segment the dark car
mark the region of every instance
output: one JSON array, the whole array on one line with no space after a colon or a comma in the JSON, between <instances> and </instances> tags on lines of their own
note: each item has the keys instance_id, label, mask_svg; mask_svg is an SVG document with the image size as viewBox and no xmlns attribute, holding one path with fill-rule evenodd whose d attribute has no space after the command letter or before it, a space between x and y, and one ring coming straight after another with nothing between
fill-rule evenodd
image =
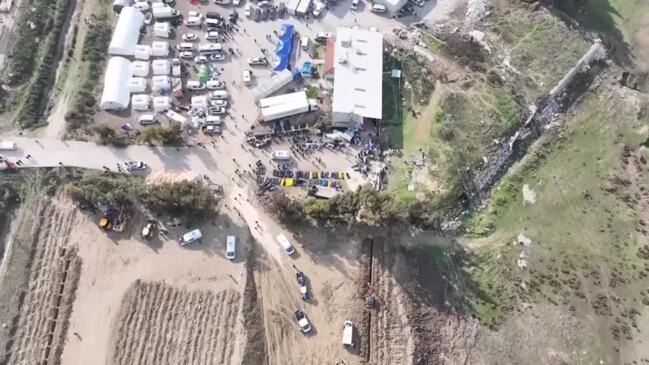
<instances>
[{"instance_id":1,"label":"dark car","mask_svg":"<svg viewBox=\"0 0 649 365\"><path fill-rule=\"evenodd\" d=\"M207 13L206 11L205 17L208 18L215 19L223 21L225 20L223 16L218 13L212 11L208 11Z\"/></svg>"},{"instance_id":2,"label":"dark car","mask_svg":"<svg viewBox=\"0 0 649 365\"><path fill-rule=\"evenodd\" d=\"M270 20L275 20L276 18L277 11L276 10L274 7L271 7L269 11L269 16Z\"/></svg>"},{"instance_id":3,"label":"dark car","mask_svg":"<svg viewBox=\"0 0 649 365\"><path fill-rule=\"evenodd\" d=\"M283 18L286 11L286 6L284 2L280 2L279 4L278 11L278 16L279 18Z\"/></svg>"},{"instance_id":4,"label":"dark car","mask_svg":"<svg viewBox=\"0 0 649 365\"><path fill-rule=\"evenodd\" d=\"M254 20L258 22L259 20L260 22L261 14L261 10L258 8L257 7L254 11Z\"/></svg>"},{"instance_id":5,"label":"dark car","mask_svg":"<svg viewBox=\"0 0 649 365\"><path fill-rule=\"evenodd\" d=\"M261 14L262 20L267 20L269 15L269 9L266 7L264 7Z\"/></svg>"}]
</instances>

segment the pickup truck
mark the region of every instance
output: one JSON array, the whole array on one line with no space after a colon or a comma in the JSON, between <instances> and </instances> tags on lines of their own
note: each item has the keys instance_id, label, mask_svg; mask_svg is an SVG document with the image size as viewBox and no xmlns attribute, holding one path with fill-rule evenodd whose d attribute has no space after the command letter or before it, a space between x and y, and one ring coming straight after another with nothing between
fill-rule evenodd
<instances>
[{"instance_id":1,"label":"pickup truck","mask_svg":"<svg viewBox=\"0 0 649 365\"><path fill-rule=\"evenodd\" d=\"M296 310L295 315L296 319L300 328L303 333L307 333L311 331L311 326L305 314L302 310Z\"/></svg>"}]
</instances>

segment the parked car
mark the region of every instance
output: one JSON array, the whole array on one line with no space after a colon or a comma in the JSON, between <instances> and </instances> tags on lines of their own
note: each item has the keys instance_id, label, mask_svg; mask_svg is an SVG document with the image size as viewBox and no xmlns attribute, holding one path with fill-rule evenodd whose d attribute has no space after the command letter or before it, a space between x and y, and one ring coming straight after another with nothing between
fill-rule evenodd
<instances>
[{"instance_id":1,"label":"parked car","mask_svg":"<svg viewBox=\"0 0 649 365\"><path fill-rule=\"evenodd\" d=\"M247 59L247 63L251 66L266 66L268 65L268 61L267 58L263 57L257 57L253 58L249 58Z\"/></svg>"},{"instance_id":2,"label":"parked car","mask_svg":"<svg viewBox=\"0 0 649 365\"><path fill-rule=\"evenodd\" d=\"M207 56L210 62L211 61L221 61L225 60L225 54L220 52L212 54L211 54Z\"/></svg>"},{"instance_id":3,"label":"parked car","mask_svg":"<svg viewBox=\"0 0 649 365\"><path fill-rule=\"evenodd\" d=\"M186 88L189 90L203 90L206 88L205 84L204 84L199 81L193 80L189 80L191 81L187 81Z\"/></svg>"},{"instance_id":4,"label":"parked car","mask_svg":"<svg viewBox=\"0 0 649 365\"><path fill-rule=\"evenodd\" d=\"M375 13L385 13L387 10L388 9L384 6L386 5L378 4L373 4L370 10Z\"/></svg>"},{"instance_id":5,"label":"parked car","mask_svg":"<svg viewBox=\"0 0 649 365\"><path fill-rule=\"evenodd\" d=\"M241 1L239 0L233 0L232 5L236 7L239 6Z\"/></svg>"},{"instance_id":6,"label":"parked car","mask_svg":"<svg viewBox=\"0 0 649 365\"><path fill-rule=\"evenodd\" d=\"M232 22L236 22L239 16L235 9L231 9L228 14L229 20Z\"/></svg>"},{"instance_id":7,"label":"parked car","mask_svg":"<svg viewBox=\"0 0 649 365\"><path fill-rule=\"evenodd\" d=\"M138 122L139 124L143 126L152 125L158 124L159 123L156 119L154 114L144 114L140 116L139 115Z\"/></svg>"},{"instance_id":8,"label":"parked car","mask_svg":"<svg viewBox=\"0 0 649 365\"><path fill-rule=\"evenodd\" d=\"M318 0L317 0L313 3L314 5L312 13L315 18L319 17L324 10L325 8L325 4Z\"/></svg>"},{"instance_id":9,"label":"parked car","mask_svg":"<svg viewBox=\"0 0 649 365\"><path fill-rule=\"evenodd\" d=\"M269 15L269 8L267 7L263 7L261 11L261 16L262 20L267 20Z\"/></svg>"},{"instance_id":10,"label":"parked car","mask_svg":"<svg viewBox=\"0 0 649 365\"><path fill-rule=\"evenodd\" d=\"M202 18L198 17L189 17L184 20L184 24L187 26L200 26L202 22Z\"/></svg>"},{"instance_id":11,"label":"parked car","mask_svg":"<svg viewBox=\"0 0 649 365\"><path fill-rule=\"evenodd\" d=\"M214 115L222 115L227 113L227 108L223 106L211 106L209 109L209 114Z\"/></svg>"},{"instance_id":12,"label":"parked car","mask_svg":"<svg viewBox=\"0 0 649 365\"><path fill-rule=\"evenodd\" d=\"M208 58L205 56L201 55L194 57L194 62L198 64L203 64L208 63Z\"/></svg>"},{"instance_id":13,"label":"parked car","mask_svg":"<svg viewBox=\"0 0 649 365\"><path fill-rule=\"evenodd\" d=\"M423 0L408 0L413 3L419 7L424 7L425 3L425 1Z\"/></svg>"},{"instance_id":14,"label":"parked car","mask_svg":"<svg viewBox=\"0 0 649 365\"><path fill-rule=\"evenodd\" d=\"M270 20L275 20L276 18L277 12L276 8L272 7L271 6L269 12L269 16Z\"/></svg>"},{"instance_id":15,"label":"parked car","mask_svg":"<svg viewBox=\"0 0 649 365\"><path fill-rule=\"evenodd\" d=\"M204 124L201 128L201 129L203 133L208 135L217 134L221 133L221 127L215 124Z\"/></svg>"},{"instance_id":16,"label":"parked car","mask_svg":"<svg viewBox=\"0 0 649 365\"><path fill-rule=\"evenodd\" d=\"M124 164L126 168L127 171L131 173L139 172L147 170L149 167L147 164L142 161L125 161Z\"/></svg>"},{"instance_id":17,"label":"parked car","mask_svg":"<svg viewBox=\"0 0 649 365\"><path fill-rule=\"evenodd\" d=\"M302 50L307 51L309 47L309 37L307 36L303 36L305 37L302 37L300 42L301 48Z\"/></svg>"},{"instance_id":18,"label":"parked car","mask_svg":"<svg viewBox=\"0 0 649 365\"><path fill-rule=\"evenodd\" d=\"M206 85L207 89L212 90L220 90L225 89L226 85L224 81L220 80L208 80L206 83Z\"/></svg>"},{"instance_id":19,"label":"parked car","mask_svg":"<svg viewBox=\"0 0 649 365\"><path fill-rule=\"evenodd\" d=\"M144 22L146 25L150 25L152 23L153 19L153 14L150 12L146 12L144 16Z\"/></svg>"},{"instance_id":20,"label":"parked car","mask_svg":"<svg viewBox=\"0 0 649 365\"><path fill-rule=\"evenodd\" d=\"M247 17L250 17L252 13L252 5L251 3L248 3L245 5L244 12Z\"/></svg>"},{"instance_id":21,"label":"parked car","mask_svg":"<svg viewBox=\"0 0 649 365\"><path fill-rule=\"evenodd\" d=\"M193 51L182 51L184 52L180 52L179 57L183 59L191 59L195 56L193 56Z\"/></svg>"},{"instance_id":22,"label":"parked car","mask_svg":"<svg viewBox=\"0 0 649 365\"><path fill-rule=\"evenodd\" d=\"M211 100L210 103L210 107L220 107L227 108L228 106L228 101L223 99L217 99L215 100Z\"/></svg>"},{"instance_id":23,"label":"parked car","mask_svg":"<svg viewBox=\"0 0 649 365\"><path fill-rule=\"evenodd\" d=\"M252 72L249 70L247 69L243 71L243 80L244 84L248 85L251 83L252 77Z\"/></svg>"},{"instance_id":24,"label":"parked car","mask_svg":"<svg viewBox=\"0 0 649 365\"><path fill-rule=\"evenodd\" d=\"M229 234L226 238L226 257L230 260L234 260L236 257L236 236L230 235Z\"/></svg>"},{"instance_id":25,"label":"parked car","mask_svg":"<svg viewBox=\"0 0 649 365\"><path fill-rule=\"evenodd\" d=\"M261 17L261 10L259 8L255 8L254 13L253 19L257 22L260 21Z\"/></svg>"},{"instance_id":26,"label":"parked car","mask_svg":"<svg viewBox=\"0 0 649 365\"><path fill-rule=\"evenodd\" d=\"M187 34L183 34L182 37L183 42L192 42L197 40L198 38L198 36L194 33L185 33Z\"/></svg>"},{"instance_id":27,"label":"parked car","mask_svg":"<svg viewBox=\"0 0 649 365\"><path fill-rule=\"evenodd\" d=\"M219 32L217 31L208 31L205 36L206 40L217 41L215 40L220 40L221 37Z\"/></svg>"},{"instance_id":28,"label":"parked car","mask_svg":"<svg viewBox=\"0 0 649 365\"><path fill-rule=\"evenodd\" d=\"M331 36L332 38L332 34L327 32L318 32L320 33L316 33L315 37L314 37L316 41L321 42L326 42Z\"/></svg>"},{"instance_id":29,"label":"parked car","mask_svg":"<svg viewBox=\"0 0 649 365\"><path fill-rule=\"evenodd\" d=\"M305 314L302 310L298 310L296 311L295 312L295 316L297 321L300 328L303 333L307 333L311 331L311 326Z\"/></svg>"},{"instance_id":30,"label":"parked car","mask_svg":"<svg viewBox=\"0 0 649 365\"><path fill-rule=\"evenodd\" d=\"M259 7L268 7L272 6L272 2L267 0L265 0L258 3Z\"/></svg>"},{"instance_id":31,"label":"parked car","mask_svg":"<svg viewBox=\"0 0 649 365\"><path fill-rule=\"evenodd\" d=\"M286 10L286 6L284 2L280 2L278 8L278 16L279 18L283 18L285 14Z\"/></svg>"},{"instance_id":32,"label":"parked car","mask_svg":"<svg viewBox=\"0 0 649 365\"><path fill-rule=\"evenodd\" d=\"M359 2L359 0L352 0L351 6L351 10L355 11L358 10Z\"/></svg>"}]
</instances>

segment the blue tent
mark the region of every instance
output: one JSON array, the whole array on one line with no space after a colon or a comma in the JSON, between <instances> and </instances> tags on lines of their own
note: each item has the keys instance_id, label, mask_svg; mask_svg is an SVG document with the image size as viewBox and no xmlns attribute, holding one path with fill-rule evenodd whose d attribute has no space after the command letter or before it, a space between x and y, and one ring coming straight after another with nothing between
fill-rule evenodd
<instances>
[{"instance_id":1,"label":"blue tent","mask_svg":"<svg viewBox=\"0 0 649 365\"><path fill-rule=\"evenodd\" d=\"M286 23L281 25L281 28L279 34L279 39L276 48L276 53L278 60L273 69L275 71L280 71L286 69L288 65L291 53L292 47L292 43L294 28L292 25Z\"/></svg>"}]
</instances>

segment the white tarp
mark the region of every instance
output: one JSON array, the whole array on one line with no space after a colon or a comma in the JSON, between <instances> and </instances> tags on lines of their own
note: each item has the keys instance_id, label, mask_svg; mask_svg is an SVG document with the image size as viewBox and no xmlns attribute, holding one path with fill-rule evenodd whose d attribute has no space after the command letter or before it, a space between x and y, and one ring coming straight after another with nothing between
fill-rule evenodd
<instances>
[{"instance_id":1,"label":"white tarp","mask_svg":"<svg viewBox=\"0 0 649 365\"><path fill-rule=\"evenodd\" d=\"M151 68L152 68L153 75L168 75L170 72L170 64L169 60L165 59L160 59L158 60L154 60L153 59Z\"/></svg>"},{"instance_id":2,"label":"white tarp","mask_svg":"<svg viewBox=\"0 0 649 365\"><path fill-rule=\"evenodd\" d=\"M163 112L169 110L171 107L171 102L170 97L166 96L159 96L153 98L153 108L155 112Z\"/></svg>"},{"instance_id":3,"label":"white tarp","mask_svg":"<svg viewBox=\"0 0 649 365\"><path fill-rule=\"evenodd\" d=\"M170 36L171 32L171 28L170 23L166 22L156 22L154 25L154 35L158 37L168 38Z\"/></svg>"},{"instance_id":4,"label":"white tarp","mask_svg":"<svg viewBox=\"0 0 649 365\"><path fill-rule=\"evenodd\" d=\"M207 96L203 95L201 96L193 96L191 99L191 103L192 109L198 109L207 110L208 106L208 101Z\"/></svg>"},{"instance_id":5,"label":"white tarp","mask_svg":"<svg viewBox=\"0 0 649 365\"><path fill-rule=\"evenodd\" d=\"M149 73L149 62L141 61L133 61L135 62L131 63L132 75L138 77L147 77Z\"/></svg>"},{"instance_id":6,"label":"white tarp","mask_svg":"<svg viewBox=\"0 0 649 365\"><path fill-rule=\"evenodd\" d=\"M150 97L147 95L141 94L137 94L132 96L131 101L133 110L140 111L148 110L149 109L150 101Z\"/></svg>"},{"instance_id":7,"label":"white tarp","mask_svg":"<svg viewBox=\"0 0 649 365\"><path fill-rule=\"evenodd\" d=\"M130 77L128 84L129 90L131 94L144 93L146 89L147 83L145 78L141 77L132 77L131 79Z\"/></svg>"},{"instance_id":8,"label":"white tarp","mask_svg":"<svg viewBox=\"0 0 649 365\"><path fill-rule=\"evenodd\" d=\"M138 42L141 28L144 23L144 15L139 11L131 7L124 7L120 12L118 21L114 30L109 49L109 54L114 55L133 56L135 52L135 47Z\"/></svg>"},{"instance_id":9,"label":"white tarp","mask_svg":"<svg viewBox=\"0 0 649 365\"><path fill-rule=\"evenodd\" d=\"M170 80L169 76L163 75L165 76L153 76L152 81L152 85L151 89L155 91L165 91L170 90L171 87Z\"/></svg>"},{"instance_id":10,"label":"white tarp","mask_svg":"<svg viewBox=\"0 0 649 365\"><path fill-rule=\"evenodd\" d=\"M161 57L167 57L169 54L169 43L165 41L154 41L156 42L152 42L151 49L151 54L152 56Z\"/></svg>"},{"instance_id":11,"label":"white tarp","mask_svg":"<svg viewBox=\"0 0 649 365\"><path fill-rule=\"evenodd\" d=\"M134 55L136 59L141 60L149 60L150 56L151 48L149 45L136 45Z\"/></svg>"},{"instance_id":12,"label":"white tarp","mask_svg":"<svg viewBox=\"0 0 649 365\"><path fill-rule=\"evenodd\" d=\"M293 75L291 71L287 69L279 72L270 78L267 82L259 83L251 92L255 101L256 102L278 91L282 88L290 83L293 79Z\"/></svg>"},{"instance_id":13,"label":"white tarp","mask_svg":"<svg viewBox=\"0 0 649 365\"><path fill-rule=\"evenodd\" d=\"M104 80L104 86L100 105L102 110L123 110L128 107L130 94L128 84L131 77L131 63L126 59L122 57L112 57L109 61L107 67Z\"/></svg>"}]
</instances>

